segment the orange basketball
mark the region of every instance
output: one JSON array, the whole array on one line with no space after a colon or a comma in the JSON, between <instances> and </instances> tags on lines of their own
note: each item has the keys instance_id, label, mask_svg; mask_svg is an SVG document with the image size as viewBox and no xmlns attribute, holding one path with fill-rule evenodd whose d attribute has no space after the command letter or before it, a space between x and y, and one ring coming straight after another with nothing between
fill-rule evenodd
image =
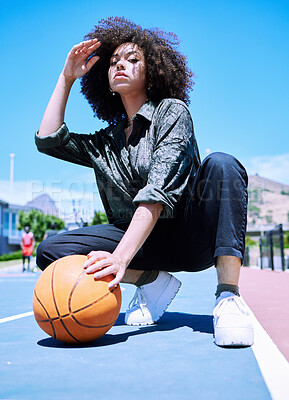
<instances>
[{"instance_id":1,"label":"orange basketball","mask_svg":"<svg viewBox=\"0 0 289 400\"><path fill-rule=\"evenodd\" d=\"M58 259L46 268L40 276L36 283L33 295L33 307L35 319L41 328L52 337L61 341L71 343L80 343L92 341L104 335L114 324L119 314L121 303L121 291L119 285L115 288L109 289L108 284L114 277L112 275L96 280L92 274L87 274L82 266L88 257L81 255L72 255Z\"/></svg>"}]
</instances>

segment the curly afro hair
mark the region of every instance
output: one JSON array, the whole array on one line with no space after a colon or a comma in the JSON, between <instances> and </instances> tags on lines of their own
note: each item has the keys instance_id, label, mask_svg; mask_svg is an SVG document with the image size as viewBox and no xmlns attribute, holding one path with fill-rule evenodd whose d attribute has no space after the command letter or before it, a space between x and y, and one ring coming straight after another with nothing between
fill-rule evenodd
<instances>
[{"instance_id":1,"label":"curly afro hair","mask_svg":"<svg viewBox=\"0 0 289 400\"><path fill-rule=\"evenodd\" d=\"M189 104L189 92L193 86L193 74L187 66L186 57L175 49L179 44L179 38L173 33L168 33L156 28L150 29L142 29L142 27L122 17L108 17L110 18L100 20L93 30L84 37L85 40L97 38L101 42L101 46L92 54L100 57L99 61L94 65L90 71L81 78L81 91L92 107L95 115L100 119L109 123L115 124L125 117L126 115L120 96L113 96L109 89L108 72L110 64L110 59L113 52L118 46L124 43L130 42L135 44L142 49L146 63L146 80L148 99L156 103L165 98L177 98Z\"/></svg>"}]
</instances>

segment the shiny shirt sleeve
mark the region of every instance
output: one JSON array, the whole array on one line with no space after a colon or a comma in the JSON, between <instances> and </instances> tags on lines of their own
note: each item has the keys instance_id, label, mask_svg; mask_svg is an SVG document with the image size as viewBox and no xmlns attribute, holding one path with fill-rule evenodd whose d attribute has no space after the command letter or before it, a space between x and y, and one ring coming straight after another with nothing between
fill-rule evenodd
<instances>
[{"instance_id":1,"label":"shiny shirt sleeve","mask_svg":"<svg viewBox=\"0 0 289 400\"><path fill-rule=\"evenodd\" d=\"M35 142L38 150L43 153L60 159L88 167L92 167L92 159L91 155L97 151L96 135L86 134L78 134L69 132L69 131L65 123L55 132L45 137L40 137L37 131L35 135Z\"/></svg>"},{"instance_id":2,"label":"shiny shirt sleeve","mask_svg":"<svg viewBox=\"0 0 289 400\"><path fill-rule=\"evenodd\" d=\"M155 123L157 127L156 140L151 164L146 185L140 190L133 200L136 205L140 203L162 203L164 207L163 213L168 217L174 215L174 209L178 202L192 174L195 174L194 156L198 159L199 155L194 135L193 124L189 111L186 106L179 102L172 102L168 104L164 104L159 113L158 119Z\"/></svg>"}]
</instances>

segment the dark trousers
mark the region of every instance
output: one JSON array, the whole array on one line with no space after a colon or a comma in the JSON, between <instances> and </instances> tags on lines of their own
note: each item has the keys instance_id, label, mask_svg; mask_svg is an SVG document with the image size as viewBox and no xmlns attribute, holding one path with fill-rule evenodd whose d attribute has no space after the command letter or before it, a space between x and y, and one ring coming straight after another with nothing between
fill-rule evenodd
<instances>
[{"instance_id":1,"label":"dark trousers","mask_svg":"<svg viewBox=\"0 0 289 400\"><path fill-rule=\"evenodd\" d=\"M147 240L135 256L128 267L133 269L177 271L201 271L215 264L217 256L228 255L239 257L242 261L244 252L247 215L247 174L243 166L232 156L222 153L212 153L203 161L198 170L192 186L190 195L186 197L182 208L176 218L160 218ZM45 240L37 248L37 265L43 270L53 261L64 256L74 254L82 254L86 255L91 251L103 250L104 251L113 252L122 238L128 226L126 222L112 224L91 226L62 233Z\"/></svg>"}]
</instances>

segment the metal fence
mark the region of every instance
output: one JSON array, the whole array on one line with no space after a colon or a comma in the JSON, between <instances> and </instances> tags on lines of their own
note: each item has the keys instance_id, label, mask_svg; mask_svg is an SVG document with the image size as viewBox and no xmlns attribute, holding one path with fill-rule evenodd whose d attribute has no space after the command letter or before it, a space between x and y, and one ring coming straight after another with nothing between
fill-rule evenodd
<instances>
[{"instance_id":1,"label":"metal fence","mask_svg":"<svg viewBox=\"0 0 289 400\"><path fill-rule=\"evenodd\" d=\"M282 223L272 230L268 231L261 236L259 244L260 244L260 265L261 269L268 268L275 270L285 270L284 240L284 235Z\"/></svg>"}]
</instances>

